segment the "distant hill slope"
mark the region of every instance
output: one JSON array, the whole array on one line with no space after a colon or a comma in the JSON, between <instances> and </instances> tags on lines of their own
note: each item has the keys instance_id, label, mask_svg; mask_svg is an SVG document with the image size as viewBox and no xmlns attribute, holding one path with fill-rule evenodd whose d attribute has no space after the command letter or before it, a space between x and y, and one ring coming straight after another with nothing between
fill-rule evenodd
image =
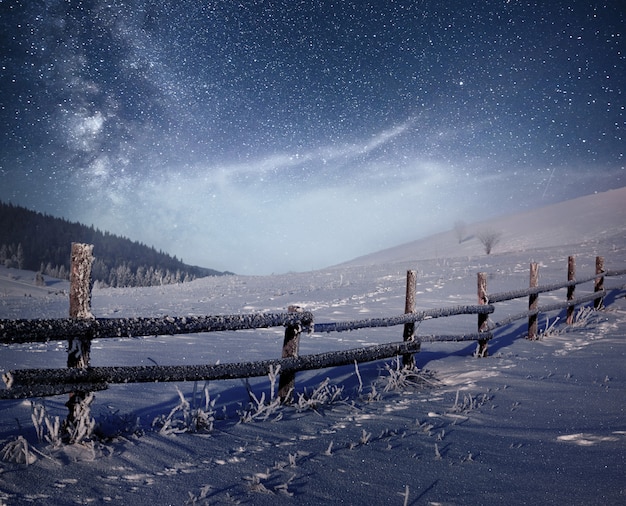
<instances>
[{"instance_id":1,"label":"distant hill slope","mask_svg":"<svg viewBox=\"0 0 626 506\"><path fill-rule=\"evenodd\" d=\"M626 187L590 195L512 215L505 216L466 225L462 241L459 241L456 231L452 230L417 240L354 259L341 265L359 266L442 258L485 255L484 247L477 236L480 232L489 230L500 234L499 241L493 249L493 254L508 252L532 250L539 246L544 247L591 244L609 240L614 236L626 233Z\"/></svg>"},{"instance_id":2,"label":"distant hill slope","mask_svg":"<svg viewBox=\"0 0 626 506\"><path fill-rule=\"evenodd\" d=\"M10 267L35 271L63 279L67 279L69 270L71 243L77 242L93 244L95 259L92 270L92 277L94 281L106 286L141 286L188 281L196 278L214 275L233 274L201 267L186 265L183 261L143 244L80 224L38 213L19 206L0 202L0 264Z\"/></svg>"}]
</instances>

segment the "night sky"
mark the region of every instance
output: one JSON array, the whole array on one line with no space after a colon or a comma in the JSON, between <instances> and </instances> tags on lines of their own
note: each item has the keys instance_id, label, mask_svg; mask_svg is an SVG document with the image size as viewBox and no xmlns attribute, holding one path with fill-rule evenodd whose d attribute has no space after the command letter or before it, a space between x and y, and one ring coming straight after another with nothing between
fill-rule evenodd
<instances>
[{"instance_id":1,"label":"night sky","mask_svg":"<svg viewBox=\"0 0 626 506\"><path fill-rule=\"evenodd\" d=\"M624 35L625 2L553 1L354 1L58 0L0 0L0 200L96 227L152 245L193 264L245 274L265 274L321 268L450 228L456 220L474 221L626 185L624 151L626 70Z\"/></svg>"}]
</instances>

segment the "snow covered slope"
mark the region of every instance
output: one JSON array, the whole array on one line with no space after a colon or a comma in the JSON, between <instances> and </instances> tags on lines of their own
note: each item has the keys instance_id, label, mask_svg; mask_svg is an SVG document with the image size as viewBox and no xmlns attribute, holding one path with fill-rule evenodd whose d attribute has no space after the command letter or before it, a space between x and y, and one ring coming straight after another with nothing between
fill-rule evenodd
<instances>
[{"instance_id":1,"label":"snow covered slope","mask_svg":"<svg viewBox=\"0 0 626 506\"><path fill-rule=\"evenodd\" d=\"M613 241L621 241L626 233L626 187L586 196L517 214L471 222L466 217L467 227L465 238L460 244L454 230L438 234L414 241L358 258L343 264L348 266L384 264L417 260L482 255L485 249L475 235L481 231L491 230L502 234L500 241L494 249L494 254L528 251L537 248L571 245L594 249L599 243L609 243Z\"/></svg>"}]
</instances>

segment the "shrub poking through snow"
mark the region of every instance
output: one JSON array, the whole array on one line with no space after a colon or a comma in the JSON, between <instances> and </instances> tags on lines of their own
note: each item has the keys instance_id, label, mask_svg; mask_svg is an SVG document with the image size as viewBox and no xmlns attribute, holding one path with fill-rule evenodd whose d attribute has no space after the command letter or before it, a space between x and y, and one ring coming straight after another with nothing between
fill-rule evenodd
<instances>
[{"instance_id":1,"label":"shrub poking through snow","mask_svg":"<svg viewBox=\"0 0 626 506\"><path fill-rule=\"evenodd\" d=\"M467 413L482 406L492 398L487 394L483 394L474 396L470 393L463 394L463 399L460 399L460 392L461 391L457 390L455 400L455 402L450 411L452 413Z\"/></svg>"},{"instance_id":2,"label":"shrub poking through snow","mask_svg":"<svg viewBox=\"0 0 626 506\"><path fill-rule=\"evenodd\" d=\"M296 403L296 407L297 411L305 411L309 409L317 411L321 406L333 404L344 400L342 395L344 388L343 386L331 385L328 377L323 382L314 389L310 394L305 390L302 394L298 394L298 399Z\"/></svg>"},{"instance_id":3,"label":"shrub poking through snow","mask_svg":"<svg viewBox=\"0 0 626 506\"><path fill-rule=\"evenodd\" d=\"M23 436L18 436L15 440L8 443L4 446L0 452L2 460L15 463L28 465L34 463L37 459L35 455L30 450L28 443Z\"/></svg>"},{"instance_id":4,"label":"shrub poking through snow","mask_svg":"<svg viewBox=\"0 0 626 506\"><path fill-rule=\"evenodd\" d=\"M378 380L379 385L381 385L384 393L422 387L433 384L433 380L430 375L420 370L414 366L402 366L400 359L396 358L391 364L385 364L385 374L381 374Z\"/></svg>"},{"instance_id":5,"label":"shrub poking through snow","mask_svg":"<svg viewBox=\"0 0 626 506\"><path fill-rule=\"evenodd\" d=\"M274 416L273 421L281 420L283 415L281 409L283 406L279 397L271 398L267 403L265 400L265 393L261 394L260 398L253 393L247 382L246 385L250 400L247 406L237 411L240 418L240 423L247 423L255 421L266 421Z\"/></svg>"},{"instance_id":6,"label":"shrub poking through snow","mask_svg":"<svg viewBox=\"0 0 626 506\"><path fill-rule=\"evenodd\" d=\"M179 404L173 408L167 416L158 416L153 422L153 426L159 427L159 433L167 435L181 433L190 432L195 433L204 431L209 432L213 430L215 415L214 407L216 399L211 400L208 389L208 384L205 384L202 395L202 404L198 405L198 398L196 390L196 384L194 384L194 390L192 394L192 403L190 404L177 386L176 389L179 396Z\"/></svg>"},{"instance_id":7,"label":"shrub poking through snow","mask_svg":"<svg viewBox=\"0 0 626 506\"><path fill-rule=\"evenodd\" d=\"M37 434L37 438L40 443L45 441L53 447L56 448L62 445L62 440L61 425L59 416L52 417L47 414L45 406L41 404L31 403L32 410L31 417Z\"/></svg>"},{"instance_id":8,"label":"shrub poking through snow","mask_svg":"<svg viewBox=\"0 0 626 506\"><path fill-rule=\"evenodd\" d=\"M585 327L593 322L594 318L597 314L597 310L590 306L580 307L575 313L573 322L569 325L561 327L556 327L560 319L557 315L551 323L549 318L546 319L545 329L539 333L542 338L556 337L563 334L572 329Z\"/></svg>"}]
</instances>

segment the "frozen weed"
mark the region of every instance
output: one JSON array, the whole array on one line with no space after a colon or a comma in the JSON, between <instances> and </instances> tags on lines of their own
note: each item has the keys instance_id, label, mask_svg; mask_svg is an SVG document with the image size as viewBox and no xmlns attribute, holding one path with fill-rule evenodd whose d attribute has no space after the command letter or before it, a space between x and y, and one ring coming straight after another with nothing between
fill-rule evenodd
<instances>
[{"instance_id":1,"label":"frozen weed","mask_svg":"<svg viewBox=\"0 0 626 506\"><path fill-rule=\"evenodd\" d=\"M361 436L360 441L359 441L361 445L366 445L370 441L371 437L372 434L365 431L367 430L363 429L362 428L362 432Z\"/></svg>"},{"instance_id":2,"label":"frozen weed","mask_svg":"<svg viewBox=\"0 0 626 506\"><path fill-rule=\"evenodd\" d=\"M274 493L266 487L261 481L261 476L266 477L268 476L258 473L251 476L247 476L243 478L248 482L248 487L251 492L270 495Z\"/></svg>"},{"instance_id":3,"label":"frozen weed","mask_svg":"<svg viewBox=\"0 0 626 506\"><path fill-rule=\"evenodd\" d=\"M382 399L382 395L377 391L376 386L373 382L370 392L366 395L361 397L363 398L361 399L368 403L380 401Z\"/></svg>"},{"instance_id":4,"label":"frozen weed","mask_svg":"<svg viewBox=\"0 0 626 506\"><path fill-rule=\"evenodd\" d=\"M344 400L342 396L343 390L343 386L331 385L329 378L327 378L309 394L307 393L306 388L303 394L298 394L298 399L295 406L299 412L311 409L317 411L318 408L324 405L330 405Z\"/></svg>"},{"instance_id":5,"label":"frozen weed","mask_svg":"<svg viewBox=\"0 0 626 506\"><path fill-rule=\"evenodd\" d=\"M271 417L275 415L273 421L278 421L283 418L281 398L276 396L276 386L279 375L280 365L275 367L270 366L268 377L270 384L270 399L266 403L265 393L262 393L260 399L254 394L247 379L244 382L250 401L246 407L237 411L240 419L240 423L247 423L258 420L266 421Z\"/></svg>"},{"instance_id":6,"label":"frozen weed","mask_svg":"<svg viewBox=\"0 0 626 506\"><path fill-rule=\"evenodd\" d=\"M211 400L208 389L208 384L205 384L203 391L203 401L202 405L197 405L196 384L194 384L194 390L192 394L192 403L190 404L177 386L176 389L179 396L179 404L173 408L167 416L162 415L154 419L152 425L159 427L159 433L167 435L190 432L212 431L215 418L215 399Z\"/></svg>"},{"instance_id":7,"label":"frozen weed","mask_svg":"<svg viewBox=\"0 0 626 506\"><path fill-rule=\"evenodd\" d=\"M332 456L332 452L333 442L332 440L329 444L329 445L325 451L324 450L324 455L328 456Z\"/></svg>"},{"instance_id":8,"label":"frozen weed","mask_svg":"<svg viewBox=\"0 0 626 506\"><path fill-rule=\"evenodd\" d=\"M252 492L268 495L278 494L289 497L293 497L293 493L289 491L289 486L295 477L295 475L291 475L288 479L273 486L268 483L272 478L276 479L276 476L272 477L269 470L265 473L256 473L250 476L245 476L244 479L247 483L249 490Z\"/></svg>"},{"instance_id":9,"label":"frozen weed","mask_svg":"<svg viewBox=\"0 0 626 506\"><path fill-rule=\"evenodd\" d=\"M38 440L40 443L45 441L53 447L56 448L62 445L62 441L61 425L59 416L51 417L46 413L46 409L43 404L33 403L31 401L31 418L33 422Z\"/></svg>"},{"instance_id":10,"label":"frozen weed","mask_svg":"<svg viewBox=\"0 0 626 506\"><path fill-rule=\"evenodd\" d=\"M574 316L574 320L571 327L578 328L586 326L592 322L597 312L594 308L590 306L580 307Z\"/></svg>"},{"instance_id":11,"label":"frozen weed","mask_svg":"<svg viewBox=\"0 0 626 506\"><path fill-rule=\"evenodd\" d=\"M295 475L291 475L284 483L280 483L274 487L274 490L279 494L289 497L293 497L294 493L288 490L288 488L291 483L295 478Z\"/></svg>"},{"instance_id":12,"label":"frozen weed","mask_svg":"<svg viewBox=\"0 0 626 506\"><path fill-rule=\"evenodd\" d=\"M561 318L555 317L554 321L550 322L549 318L546 319L546 325L544 330L540 332L540 337L554 337L559 336L572 329L585 327L593 322L593 320L597 312L594 308L590 306L580 307L574 315L573 321L570 325L560 328L555 327Z\"/></svg>"},{"instance_id":13,"label":"frozen weed","mask_svg":"<svg viewBox=\"0 0 626 506\"><path fill-rule=\"evenodd\" d=\"M435 459L438 460L442 460L442 456L441 454L438 446L436 442L435 444Z\"/></svg>"},{"instance_id":14,"label":"frozen weed","mask_svg":"<svg viewBox=\"0 0 626 506\"><path fill-rule=\"evenodd\" d=\"M555 317L554 321L551 324L549 318L546 319L546 326L544 330L540 332L540 337L553 337L557 336L561 334L561 330L556 327L556 325L560 319L559 317Z\"/></svg>"},{"instance_id":15,"label":"frozen weed","mask_svg":"<svg viewBox=\"0 0 626 506\"><path fill-rule=\"evenodd\" d=\"M282 406L280 397L273 398L268 402L265 401L265 393L262 393L259 399L248 386L248 392L250 399L250 401L246 407L237 411L240 419L240 423L248 423L259 420L266 421L274 415L273 422L282 419L283 414L281 410Z\"/></svg>"},{"instance_id":16,"label":"frozen weed","mask_svg":"<svg viewBox=\"0 0 626 506\"><path fill-rule=\"evenodd\" d=\"M490 396L486 394L478 395L475 397L470 393L462 395L464 399L460 400L460 393L457 389L455 401L454 405L451 410L452 413L467 413L471 411L480 407L490 400Z\"/></svg>"},{"instance_id":17,"label":"frozen weed","mask_svg":"<svg viewBox=\"0 0 626 506\"><path fill-rule=\"evenodd\" d=\"M359 384L358 392L359 394L362 392L363 388L363 384L358 365L358 362L355 358L354 363L355 367L355 371Z\"/></svg>"},{"instance_id":18,"label":"frozen weed","mask_svg":"<svg viewBox=\"0 0 626 506\"><path fill-rule=\"evenodd\" d=\"M270 399L273 400L275 399L276 388L276 384L278 379L281 366L279 365L276 366L270 365L269 369L268 378L270 382Z\"/></svg>"},{"instance_id":19,"label":"frozen weed","mask_svg":"<svg viewBox=\"0 0 626 506\"><path fill-rule=\"evenodd\" d=\"M426 374L415 367L411 366L408 367L402 366L398 356L391 364L385 364L385 370L386 374L381 375L378 380L382 387L385 393L392 391L401 391L410 388L416 388L433 384L432 380Z\"/></svg>"},{"instance_id":20,"label":"frozen weed","mask_svg":"<svg viewBox=\"0 0 626 506\"><path fill-rule=\"evenodd\" d=\"M404 506L408 506L409 496L409 486L405 484L405 488L404 492L398 494L404 497L404 501L403 504Z\"/></svg>"},{"instance_id":21,"label":"frozen weed","mask_svg":"<svg viewBox=\"0 0 626 506\"><path fill-rule=\"evenodd\" d=\"M15 440L8 443L4 446L0 452L2 460L15 463L29 465L35 462L37 458L30 450L28 443L22 436L18 436Z\"/></svg>"},{"instance_id":22,"label":"frozen weed","mask_svg":"<svg viewBox=\"0 0 626 506\"><path fill-rule=\"evenodd\" d=\"M202 486L198 495L193 494L192 492L188 492L189 499L185 503L185 505L191 505L195 506L197 504L204 504L208 504L207 499L212 487L209 485ZM202 503L199 501L203 501Z\"/></svg>"}]
</instances>

